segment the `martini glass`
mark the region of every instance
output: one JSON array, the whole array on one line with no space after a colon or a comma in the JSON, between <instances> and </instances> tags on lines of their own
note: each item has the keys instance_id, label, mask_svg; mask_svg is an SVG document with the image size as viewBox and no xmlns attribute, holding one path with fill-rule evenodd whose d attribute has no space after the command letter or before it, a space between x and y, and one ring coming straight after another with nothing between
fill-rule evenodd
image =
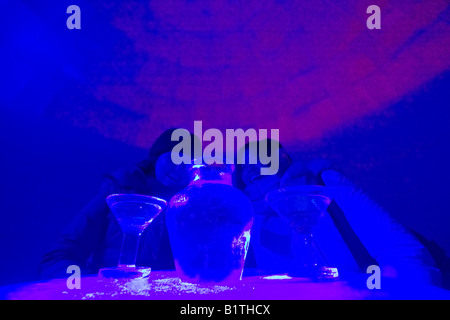
<instances>
[{"instance_id":1,"label":"martini glass","mask_svg":"<svg viewBox=\"0 0 450 320\"><path fill-rule=\"evenodd\" d=\"M338 277L337 269L326 267L327 261L314 240L314 231L324 213L332 200L328 197L326 191L326 187L317 185L298 185L271 191L266 196L266 200L270 207L283 219L288 223L291 231L291 245L295 260L293 270L288 271L291 275L316 279L329 279Z\"/></svg>"},{"instance_id":2,"label":"martini glass","mask_svg":"<svg viewBox=\"0 0 450 320\"><path fill-rule=\"evenodd\" d=\"M151 268L136 267L136 258L139 245L140 236L146 228L159 214L163 210L167 204L165 200L151 196L138 194L112 194L107 197L106 201L113 214L121 228L124 234L118 266L113 268L104 268L99 270L99 276L109 278L127 278L146 277L150 275Z\"/></svg>"}]
</instances>

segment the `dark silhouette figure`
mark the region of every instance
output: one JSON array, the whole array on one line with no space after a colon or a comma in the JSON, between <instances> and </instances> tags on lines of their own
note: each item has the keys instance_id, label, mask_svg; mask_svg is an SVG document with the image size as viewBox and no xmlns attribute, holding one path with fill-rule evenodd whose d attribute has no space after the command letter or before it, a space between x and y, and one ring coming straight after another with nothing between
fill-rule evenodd
<instances>
[{"instance_id":1,"label":"dark silhouette figure","mask_svg":"<svg viewBox=\"0 0 450 320\"><path fill-rule=\"evenodd\" d=\"M88 274L97 273L100 268L117 266L123 237L123 233L115 218L110 211L105 200L108 195L118 193L132 193L145 194L158 197L169 201L172 196L188 184L188 175L185 165L174 165L170 157L170 153L178 141L171 141L171 134L176 129L171 129L164 132L154 143L150 149L148 158L131 167L106 176L100 191L96 197L88 203L85 207L63 231L54 245L42 258L39 269L40 277L45 278L67 277L66 269L70 265L76 265L80 267L82 274ZM165 210L146 228L142 234L136 261L136 266L148 266L155 270L174 268L172 253L165 224ZM191 143L198 138L191 134Z\"/></svg>"}]
</instances>

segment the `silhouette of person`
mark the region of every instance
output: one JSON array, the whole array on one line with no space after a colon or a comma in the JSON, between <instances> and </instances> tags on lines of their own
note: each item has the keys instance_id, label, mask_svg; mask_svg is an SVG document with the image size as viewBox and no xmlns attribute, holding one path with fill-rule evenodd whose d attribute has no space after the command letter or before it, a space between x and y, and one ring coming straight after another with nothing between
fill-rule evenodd
<instances>
[{"instance_id":1,"label":"silhouette of person","mask_svg":"<svg viewBox=\"0 0 450 320\"><path fill-rule=\"evenodd\" d=\"M279 150L280 164L278 174L263 176L260 172L261 163L236 165L235 186L243 190L253 203L255 216L251 234L251 242L255 255L257 268L266 273L284 273L290 270L295 262L291 245L292 238L288 224L271 209L265 200L266 194L272 190L306 184L327 186L332 201L316 229L315 237L331 267L337 267L341 270L353 272L365 272L369 265L379 265L383 276L392 277L399 277L405 280L414 279L417 284L429 284L433 281L429 266L433 263L424 247L410 231L395 221L373 201L356 187L327 161L320 159L293 162L283 147L279 144ZM248 154L250 148L248 143L244 148Z\"/></svg>"},{"instance_id":2,"label":"silhouette of person","mask_svg":"<svg viewBox=\"0 0 450 320\"><path fill-rule=\"evenodd\" d=\"M122 231L106 203L106 197L111 194L122 193L133 193L150 195L164 199L168 202L173 195L185 187L189 181L188 172L184 165L176 165L171 161L170 152L179 141L171 141L171 136L174 129L169 129L162 133L156 140L149 150L148 158L129 168L125 168L107 176L102 184L100 192L96 195L61 233L56 242L48 252L44 254L40 262L39 271L41 278L67 277L66 269L70 265L76 265L80 267L82 274L88 274L97 273L100 268L117 266L123 237ZM173 259L165 223L165 211L163 210L144 231L141 238L136 261L136 266L148 266L155 270L162 269L174 269ZM191 134L192 147L197 137Z\"/></svg>"}]
</instances>

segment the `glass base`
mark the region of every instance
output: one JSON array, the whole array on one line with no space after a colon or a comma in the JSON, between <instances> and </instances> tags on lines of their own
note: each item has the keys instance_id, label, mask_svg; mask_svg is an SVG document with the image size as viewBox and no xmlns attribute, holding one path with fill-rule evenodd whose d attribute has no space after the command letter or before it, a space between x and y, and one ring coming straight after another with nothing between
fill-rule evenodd
<instances>
[{"instance_id":1,"label":"glass base","mask_svg":"<svg viewBox=\"0 0 450 320\"><path fill-rule=\"evenodd\" d=\"M308 278L314 280L335 280L339 278L338 269L334 267L316 266L310 267L304 267L296 268L287 273L290 276L295 277Z\"/></svg>"},{"instance_id":2,"label":"glass base","mask_svg":"<svg viewBox=\"0 0 450 320\"><path fill-rule=\"evenodd\" d=\"M151 272L151 268L146 267L142 267L130 266L125 265L123 266L114 267L108 268L103 268L99 270L98 277L103 278L108 278L119 279L126 278L130 279L141 278L145 278L149 277Z\"/></svg>"}]
</instances>

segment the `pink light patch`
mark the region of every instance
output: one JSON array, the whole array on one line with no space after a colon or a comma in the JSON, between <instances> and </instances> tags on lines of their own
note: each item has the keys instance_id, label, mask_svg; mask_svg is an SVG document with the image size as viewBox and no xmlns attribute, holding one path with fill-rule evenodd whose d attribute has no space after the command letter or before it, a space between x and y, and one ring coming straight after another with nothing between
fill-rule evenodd
<instances>
[{"instance_id":1,"label":"pink light patch","mask_svg":"<svg viewBox=\"0 0 450 320\"><path fill-rule=\"evenodd\" d=\"M133 1L120 4L112 9L106 6L99 8L114 16L111 27L125 36L118 42L115 57L104 62L111 70L137 70L118 78L108 74L97 75L89 92L101 104L87 111L79 106L71 112L66 109L55 110L57 116L68 120L77 126L95 128L104 136L120 140L131 145L147 148L164 129L175 127L192 128L195 120L202 120L206 127L221 129L249 128L280 129L280 142L294 152L304 143L316 142L387 108L450 68L450 25L440 16L449 6L448 1L441 0L396 4L389 1L378 1L382 14L382 30L370 30L366 28L367 4L354 0L343 4L328 2L327 6L313 2L246 1L233 3L218 1L213 3L174 0L149 2ZM111 105L130 111L138 119L123 117ZM124 47L132 51L135 61L122 54Z\"/></svg>"}]
</instances>

